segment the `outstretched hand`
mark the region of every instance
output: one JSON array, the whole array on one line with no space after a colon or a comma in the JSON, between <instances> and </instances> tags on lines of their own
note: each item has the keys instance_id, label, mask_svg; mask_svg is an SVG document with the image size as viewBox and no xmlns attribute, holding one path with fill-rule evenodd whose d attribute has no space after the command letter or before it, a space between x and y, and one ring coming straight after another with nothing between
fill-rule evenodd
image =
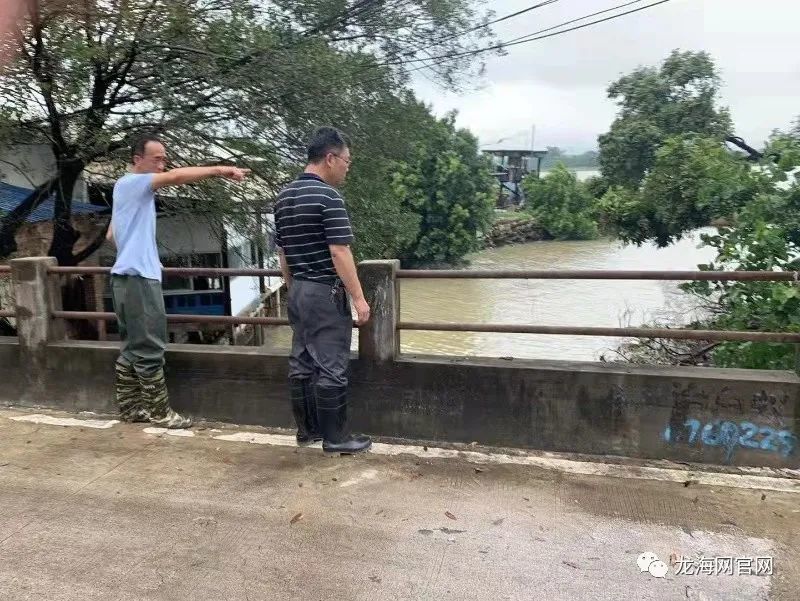
<instances>
[{"instance_id":1,"label":"outstretched hand","mask_svg":"<svg viewBox=\"0 0 800 601\"><path fill-rule=\"evenodd\" d=\"M222 173L222 177L235 181L240 182L244 180L245 178L251 171L250 169L234 167L225 167Z\"/></svg>"}]
</instances>

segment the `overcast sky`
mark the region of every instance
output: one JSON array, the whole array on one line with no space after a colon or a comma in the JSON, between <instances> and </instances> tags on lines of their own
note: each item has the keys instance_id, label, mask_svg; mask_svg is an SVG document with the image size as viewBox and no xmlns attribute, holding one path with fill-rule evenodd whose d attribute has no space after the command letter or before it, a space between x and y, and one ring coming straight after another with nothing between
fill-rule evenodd
<instances>
[{"instance_id":1,"label":"overcast sky","mask_svg":"<svg viewBox=\"0 0 800 601\"><path fill-rule=\"evenodd\" d=\"M414 79L416 92L440 114L452 109L459 110L458 124L472 130L486 144L511 136L527 146L532 123L536 125L535 147L558 146L576 152L596 147L597 135L607 130L617 109L605 92L609 82L641 65L656 65L674 49L708 51L714 58L723 78L722 103L730 107L737 134L758 146L774 128L786 128L800 113L800 1L791 0L672 0L667 3L607 22L563 35L509 48L505 57L488 57L485 77L459 95L445 93L423 78ZM500 40L507 40L622 3L626 0L560 0L554 4L493 26ZM488 3L499 17L533 5L535 0L493 0Z\"/></svg>"}]
</instances>

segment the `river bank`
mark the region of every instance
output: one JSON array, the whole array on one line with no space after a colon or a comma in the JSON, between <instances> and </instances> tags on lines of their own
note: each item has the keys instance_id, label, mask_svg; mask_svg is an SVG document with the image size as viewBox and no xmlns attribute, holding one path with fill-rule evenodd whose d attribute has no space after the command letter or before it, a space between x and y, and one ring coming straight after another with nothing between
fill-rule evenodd
<instances>
[{"instance_id":1,"label":"river bank","mask_svg":"<svg viewBox=\"0 0 800 601\"><path fill-rule=\"evenodd\" d=\"M486 248L492 248L515 244L522 244L537 241L552 240L552 236L543 228L539 225L535 219L523 213L518 213L517 215L498 218L493 224L491 229L484 238L484 244Z\"/></svg>"}]
</instances>

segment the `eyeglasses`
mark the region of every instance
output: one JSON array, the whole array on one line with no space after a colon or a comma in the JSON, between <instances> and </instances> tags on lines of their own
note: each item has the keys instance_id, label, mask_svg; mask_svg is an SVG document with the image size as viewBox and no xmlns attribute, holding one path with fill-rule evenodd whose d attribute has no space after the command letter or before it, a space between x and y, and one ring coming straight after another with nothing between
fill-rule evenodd
<instances>
[{"instance_id":1,"label":"eyeglasses","mask_svg":"<svg viewBox=\"0 0 800 601\"><path fill-rule=\"evenodd\" d=\"M335 153L329 153L331 154L344 162L349 166L351 165L353 159L349 159Z\"/></svg>"}]
</instances>

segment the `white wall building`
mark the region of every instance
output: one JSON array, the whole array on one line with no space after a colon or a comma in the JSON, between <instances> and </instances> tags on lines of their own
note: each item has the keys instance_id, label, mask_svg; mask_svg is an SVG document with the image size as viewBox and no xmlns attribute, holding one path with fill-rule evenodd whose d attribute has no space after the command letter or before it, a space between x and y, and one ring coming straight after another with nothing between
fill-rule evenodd
<instances>
[{"instance_id":1,"label":"white wall building","mask_svg":"<svg viewBox=\"0 0 800 601\"><path fill-rule=\"evenodd\" d=\"M214 226L205 216L188 214L179 216L159 215L157 226L157 241L162 262L165 267L219 267L254 268L259 266L257 245L246 236L230 227ZM264 297L282 286L282 278L263 278L263 286L259 277L208 278L168 277L163 280L166 312L174 314L227 315L247 315L258 309ZM26 192L45 182L56 170L55 159L48 145L39 144L17 146L13 148L0 148L0 212L13 209ZM263 260L265 269L278 269L278 261L270 243L274 222L273 216L265 213L263 230L260 235L267 242ZM88 187L96 184L88 183L82 175L76 183L73 200L75 210L90 211ZM99 265L111 266L114 262L116 251L113 245L105 244L98 252ZM47 202L30 218L52 220L52 200ZM105 310L113 308L108 287L104 295ZM182 326L174 331L185 331L199 328Z\"/></svg>"},{"instance_id":2,"label":"white wall building","mask_svg":"<svg viewBox=\"0 0 800 601\"><path fill-rule=\"evenodd\" d=\"M0 181L9 185L29 189L34 189L48 180L56 170L56 161L51 149L47 144L31 144L0 148ZM86 180L81 176L76 183L73 194L73 199L77 201L86 201L88 197Z\"/></svg>"}]
</instances>

